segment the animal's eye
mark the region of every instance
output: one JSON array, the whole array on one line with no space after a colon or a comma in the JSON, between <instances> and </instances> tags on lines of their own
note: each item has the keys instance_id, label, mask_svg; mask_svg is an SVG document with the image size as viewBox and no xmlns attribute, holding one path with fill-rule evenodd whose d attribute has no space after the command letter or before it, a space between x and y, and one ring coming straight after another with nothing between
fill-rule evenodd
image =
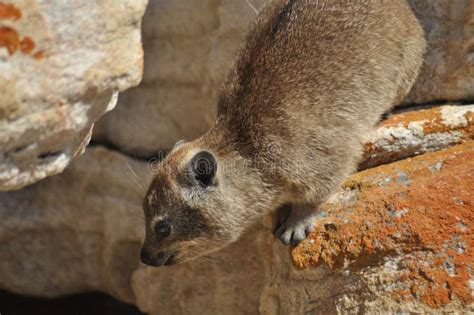
<instances>
[{"instance_id":1,"label":"animal's eye","mask_svg":"<svg viewBox=\"0 0 474 315\"><path fill-rule=\"evenodd\" d=\"M172 226L170 222L168 221L160 221L162 222L158 222L155 227L155 233L156 233L158 237L164 238L169 236L171 232L172 228Z\"/></svg>"}]
</instances>

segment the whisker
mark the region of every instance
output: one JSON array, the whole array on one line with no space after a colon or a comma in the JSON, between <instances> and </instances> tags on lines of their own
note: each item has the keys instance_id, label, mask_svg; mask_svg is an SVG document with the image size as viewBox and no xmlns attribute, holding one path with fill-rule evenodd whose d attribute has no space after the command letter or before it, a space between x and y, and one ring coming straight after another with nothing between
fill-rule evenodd
<instances>
[{"instance_id":1,"label":"whisker","mask_svg":"<svg viewBox=\"0 0 474 315\"><path fill-rule=\"evenodd\" d=\"M134 177L133 181L130 177L132 177L128 174L124 174L122 170L123 169L118 168L120 167L114 166L114 168L117 174L119 174L125 178L129 185L133 187L133 191L140 200L142 200L143 199L145 195L142 188L140 190L141 186L136 184L136 180Z\"/></svg>"},{"instance_id":2,"label":"whisker","mask_svg":"<svg viewBox=\"0 0 474 315\"><path fill-rule=\"evenodd\" d=\"M257 14L259 13L257 9L255 7L250 1L251 0L245 0L246 2L255 13Z\"/></svg>"},{"instance_id":3,"label":"whisker","mask_svg":"<svg viewBox=\"0 0 474 315\"><path fill-rule=\"evenodd\" d=\"M131 166L129 162L127 160L126 162L127 166L130 171L135 182L140 189L141 191L141 193L145 194L145 191L144 187L140 184L138 176Z\"/></svg>"},{"instance_id":4,"label":"whisker","mask_svg":"<svg viewBox=\"0 0 474 315\"><path fill-rule=\"evenodd\" d=\"M220 263L222 263L225 261L222 259L210 256L203 256L201 257L212 261L216 261Z\"/></svg>"}]
</instances>

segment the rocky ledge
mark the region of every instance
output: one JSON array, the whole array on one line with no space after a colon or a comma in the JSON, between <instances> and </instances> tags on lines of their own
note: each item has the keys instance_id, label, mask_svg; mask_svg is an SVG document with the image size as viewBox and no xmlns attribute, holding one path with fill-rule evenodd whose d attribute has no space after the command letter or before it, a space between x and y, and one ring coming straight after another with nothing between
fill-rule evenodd
<instances>
[{"instance_id":1,"label":"rocky ledge","mask_svg":"<svg viewBox=\"0 0 474 315\"><path fill-rule=\"evenodd\" d=\"M442 308L456 301L467 306L473 302L474 270L474 236L472 228L474 224L474 140L448 149L377 167L355 174L345 182L340 193L336 194L323 208L324 217L318 220L309 238L292 250L292 257L296 267L307 268L323 264L332 270L342 270L360 277L366 283L368 291L382 301L412 304L422 303L431 308ZM410 312L417 310L409 307Z\"/></svg>"}]
</instances>

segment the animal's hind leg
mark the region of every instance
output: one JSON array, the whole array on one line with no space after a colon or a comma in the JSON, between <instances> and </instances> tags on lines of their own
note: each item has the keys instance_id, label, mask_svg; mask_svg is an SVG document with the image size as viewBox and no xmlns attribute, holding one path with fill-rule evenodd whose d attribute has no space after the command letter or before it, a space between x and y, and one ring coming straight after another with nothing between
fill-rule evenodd
<instances>
[{"instance_id":1,"label":"animal's hind leg","mask_svg":"<svg viewBox=\"0 0 474 315\"><path fill-rule=\"evenodd\" d=\"M277 209L274 218L273 231L274 235L280 239L284 245L288 245L290 244L295 245L297 244L306 238L310 231L316 218L317 209L317 205L313 204L298 204L286 204Z\"/></svg>"}]
</instances>

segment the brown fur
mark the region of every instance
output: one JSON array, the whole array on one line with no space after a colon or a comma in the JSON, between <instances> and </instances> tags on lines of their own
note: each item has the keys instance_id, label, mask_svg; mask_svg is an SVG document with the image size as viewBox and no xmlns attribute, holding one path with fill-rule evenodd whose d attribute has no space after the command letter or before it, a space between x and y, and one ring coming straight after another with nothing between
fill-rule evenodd
<instances>
[{"instance_id":1,"label":"brown fur","mask_svg":"<svg viewBox=\"0 0 474 315\"><path fill-rule=\"evenodd\" d=\"M351 1L317 0L274 0L263 9L249 34L245 45L223 86L218 104L218 117L214 126L200 138L179 146L164 160L151 186L145 205L147 221L147 238L144 249L150 257L161 251L172 253L172 263L188 260L216 250L237 239L244 229L260 216L278 208L285 214L276 219L276 233L284 243L297 242L304 238L313 219L317 208L355 167L361 155L362 143L381 116L407 94L419 71L425 47L424 33L405 0L365 0ZM188 169L191 158L203 149L215 155L218 167L214 185L205 188L193 186ZM154 237L152 220L155 216L168 217L182 227L165 240Z\"/></svg>"}]
</instances>

